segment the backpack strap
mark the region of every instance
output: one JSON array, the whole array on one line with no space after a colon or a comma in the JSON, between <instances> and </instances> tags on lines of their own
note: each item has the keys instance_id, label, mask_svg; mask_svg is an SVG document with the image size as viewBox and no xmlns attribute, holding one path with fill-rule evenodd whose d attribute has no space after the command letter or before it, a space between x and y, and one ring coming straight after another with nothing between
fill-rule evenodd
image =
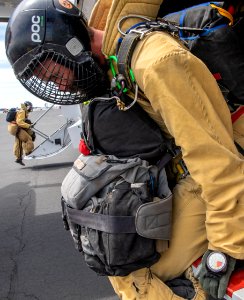
<instances>
[{"instance_id":1,"label":"backpack strap","mask_svg":"<svg viewBox=\"0 0 244 300\"><path fill-rule=\"evenodd\" d=\"M102 231L108 233L114 234L119 233L136 233L135 220L135 216L119 216L105 215L97 213L91 213L87 211L83 210L79 210L66 206L67 214L70 221L83 227L87 227L96 230Z\"/></svg>"},{"instance_id":2,"label":"backpack strap","mask_svg":"<svg viewBox=\"0 0 244 300\"><path fill-rule=\"evenodd\" d=\"M98 213L94 213L84 210L79 210L68 206L63 198L61 200L64 226L66 230L70 230L69 222L80 226L110 234L131 234L138 233L140 236L151 239L168 240L170 239L171 225L172 199L172 195L170 191L167 196L160 198L155 196L153 201L142 203L138 208L135 216L133 215L107 215Z\"/></svg>"},{"instance_id":3,"label":"backpack strap","mask_svg":"<svg viewBox=\"0 0 244 300\"><path fill-rule=\"evenodd\" d=\"M154 31L165 31L173 35L178 35L179 29L178 27L167 21L161 19L157 21L148 21L144 23L139 23L137 27L133 27L128 33L124 33L120 28L119 30L123 36L123 38L120 44L117 56L117 62L119 74L123 75L127 85L127 89L133 90L135 86L134 78L131 68L130 70L131 60L136 44L150 33Z\"/></svg>"}]
</instances>

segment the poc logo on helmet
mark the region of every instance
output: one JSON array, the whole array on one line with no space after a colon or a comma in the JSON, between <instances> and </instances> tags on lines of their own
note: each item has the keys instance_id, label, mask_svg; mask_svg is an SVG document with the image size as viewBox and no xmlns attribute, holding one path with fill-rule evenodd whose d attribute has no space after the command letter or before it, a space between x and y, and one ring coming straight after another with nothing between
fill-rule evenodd
<instances>
[{"instance_id":1,"label":"poc logo on helmet","mask_svg":"<svg viewBox=\"0 0 244 300\"><path fill-rule=\"evenodd\" d=\"M31 30L32 34L31 35L31 39L33 42L40 43L42 41L41 38L40 32L41 30L41 26L43 26L43 16L41 16L33 15L31 21L32 21Z\"/></svg>"}]
</instances>

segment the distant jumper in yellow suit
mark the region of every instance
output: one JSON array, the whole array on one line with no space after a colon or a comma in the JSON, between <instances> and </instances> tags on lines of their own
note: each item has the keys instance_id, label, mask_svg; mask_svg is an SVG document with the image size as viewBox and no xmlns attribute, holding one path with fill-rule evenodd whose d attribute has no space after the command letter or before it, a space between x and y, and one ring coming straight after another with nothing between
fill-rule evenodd
<instances>
[{"instance_id":1,"label":"distant jumper in yellow suit","mask_svg":"<svg viewBox=\"0 0 244 300\"><path fill-rule=\"evenodd\" d=\"M29 101L25 101L21 106L20 110L17 111L16 114L15 120L9 123L8 126L8 131L11 135L15 136L14 148L13 151L16 158L15 162L24 165L23 161L22 159L24 154L27 155L31 153L34 148L34 144L33 142L35 134L34 133L31 129L31 123L29 119L28 118L29 113L32 111L33 107L31 102Z\"/></svg>"}]
</instances>

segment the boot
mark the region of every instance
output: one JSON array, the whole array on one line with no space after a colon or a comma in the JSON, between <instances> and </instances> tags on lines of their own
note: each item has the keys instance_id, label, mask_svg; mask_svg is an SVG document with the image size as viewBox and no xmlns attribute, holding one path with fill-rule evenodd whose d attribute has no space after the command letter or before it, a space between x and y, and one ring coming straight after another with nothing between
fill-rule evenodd
<instances>
[{"instance_id":1,"label":"boot","mask_svg":"<svg viewBox=\"0 0 244 300\"><path fill-rule=\"evenodd\" d=\"M15 162L21 164L19 165L25 166L24 162L23 164L22 158L17 158L15 161Z\"/></svg>"}]
</instances>

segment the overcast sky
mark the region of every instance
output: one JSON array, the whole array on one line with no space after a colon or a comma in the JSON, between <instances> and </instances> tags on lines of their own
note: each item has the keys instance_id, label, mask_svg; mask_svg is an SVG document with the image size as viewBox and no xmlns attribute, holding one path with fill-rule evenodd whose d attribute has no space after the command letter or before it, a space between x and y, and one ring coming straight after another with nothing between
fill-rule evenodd
<instances>
[{"instance_id":1,"label":"overcast sky","mask_svg":"<svg viewBox=\"0 0 244 300\"><path fill-rule=\"evenodd\" d=\"M33 106L38 106L42 107L46 104L44 101L39 99L26 90L19 82L16 78L6 56L5 51L5 37L6 23L0 23L0 108L4 108L19 107L21 102L22 103L25 101L31 101L33 104Z\"/></svg>"}]
</instances>

